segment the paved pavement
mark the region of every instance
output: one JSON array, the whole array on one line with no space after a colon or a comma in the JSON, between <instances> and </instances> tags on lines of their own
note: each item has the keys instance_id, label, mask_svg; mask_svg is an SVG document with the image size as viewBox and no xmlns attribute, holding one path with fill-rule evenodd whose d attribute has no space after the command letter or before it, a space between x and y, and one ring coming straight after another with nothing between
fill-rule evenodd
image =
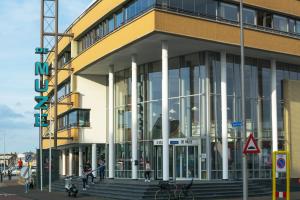
<instances>
[{"instance_id":1,"label":"paved pavement","mask_svg":"<svg viewBox=\"0 0 300 200\"><path fill-rule=\"evenodd\" d=\"M50 193L46 190L42 192L36 189L34 190L30 190L28 194L24 193L24 187L18 183L18 181L15 177L15 179L10 181L6 180L5 179L4 183L0 183L0 200L55 200L64 200L69 199L66 194L67 193L62 193L54 192ZM105 200L98 197L90 197L82 196L79 192L79 196L75 199L84 200ZM265 196L267 197L252 197L248 199L250 200L269 200L273 199L269 196ZM296 192L298 193L292 193L291 196L291 200L300 200L300 192ZM240 198L232 198L230 199L221 199L224 200L243 200Z\"/></svg>"}]
</instances>

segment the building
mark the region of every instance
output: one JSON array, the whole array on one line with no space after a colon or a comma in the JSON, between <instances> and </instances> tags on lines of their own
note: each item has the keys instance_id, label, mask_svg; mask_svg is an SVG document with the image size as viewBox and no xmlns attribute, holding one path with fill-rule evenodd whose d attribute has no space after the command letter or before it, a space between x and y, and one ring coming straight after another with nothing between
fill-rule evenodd
<instances>
[{"instance_id":1,"label":"building","mask_svg":"<svg viewBox=\"0 0 300 200\"><path fill-rule=\"evenodd\" d=\"M59 42L59 68L72 70L60 70L58 76L59 86L58 95L60 103L73 103L58 105L59 137L69 137L69 140L59 140L58 145L61 150L60 163L60 175L81 175L83 163L90 159L94 170L100 157L106 161L109 178L142 178L146 161L150 160L154 178L168 180L171 176L181 180L191 177L202 180L240 178L242 163L241 129L232 127L232 122L241 120L241 102L239 1L235 0L113 0L97 0L65 31L74 34L73 38L62 38ZM300 139L297 131L300 107L300 97L297 89L300 85L300 2L296 0L259 0L245 0L244 10L245 36L245 68L246 122L247 135L253 133L262 152L258 155L248 156L249 177L254 178L271 178L271 151L279 149L288 149L294 152L300 151L298 146L293 144ZM296 164L299 160L299 155L292 154L293 177L300 177ZM47 60L53 66L54 54L50 53ZM53 88L49 89L48 95L53 102ZM44 148L49 148L49 140L44 140ZM51 82L54 76L49 76ZM53 113L53 107L48 111Z\"/></svg>"}]
</instances>

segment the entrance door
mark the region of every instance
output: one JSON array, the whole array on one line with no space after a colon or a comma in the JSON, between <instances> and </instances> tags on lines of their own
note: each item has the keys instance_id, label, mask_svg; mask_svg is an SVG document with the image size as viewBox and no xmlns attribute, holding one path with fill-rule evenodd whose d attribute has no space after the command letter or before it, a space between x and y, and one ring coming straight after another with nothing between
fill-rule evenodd
<instances>
[{"instance_id":1,"label":"entrance door","mask_svg":"<svg viewBox=\"0 0 300 200\"><path fill-rule=\"evenodd\" d=\"M171 180L173 178L173 174L175 174L177 180L178 179L197 178L199 177L198 170L198 146L176 146L170 145L169 148L169 175ZM163 175L163 157L162 146L155 146L155 179L162 179ZM173 156L174 154L174 158L173 160ZM174 150L175 152L172 151Z\"/></svg>"},{"instance_id":2,"label":"entrance door","mask_svg":"<svg viewBox=\"0 0 300 200\"><path fill-rule=\"evenodd\" d=\"M176 150L175 154L176 160L176 169L175 167L176 173L176 179L196 178L198 178L198 146L176 146Z\"/></svg>"}]
</instances>

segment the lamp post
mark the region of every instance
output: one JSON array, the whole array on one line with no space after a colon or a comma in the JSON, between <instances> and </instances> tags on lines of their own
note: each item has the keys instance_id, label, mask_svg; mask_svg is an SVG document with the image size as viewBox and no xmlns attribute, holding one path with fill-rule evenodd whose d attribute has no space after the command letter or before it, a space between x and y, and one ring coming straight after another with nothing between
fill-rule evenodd
<instances>
[{"instance_id":1,"label":"lamp post","mask_svg":"<svg viewBox=\"0 0 300 200\"><path fill-rule=\"evenodd\" d=\"M243 0L240 0L240 40L241 60L241 101L242 109L241 107L242 117L242 127L241 131L242 143L244 145L246 141L246 129L245 110L245 100L244 81L244 63L245 59L244 52L244 37L243 18ZM248 184L247 165L247 159L246 154L241 154L243 155L242 160L242 165L243 185L243 200L247 200L248 198Z\"/></svg>"},{"instance_id":2,"label":"lamp post","mask_svg":"<svg viewBox=\"0 0 300 200\"><path fill-rule=\"evenodd\" d=\"M3 152L4 156L4 167L3 170L4 168L4 172L5 174L6 166L6 148L5 144L6 146L5 141L5 133L3 136L3 150L4 154Z\"/></svg>"}]
</instances>

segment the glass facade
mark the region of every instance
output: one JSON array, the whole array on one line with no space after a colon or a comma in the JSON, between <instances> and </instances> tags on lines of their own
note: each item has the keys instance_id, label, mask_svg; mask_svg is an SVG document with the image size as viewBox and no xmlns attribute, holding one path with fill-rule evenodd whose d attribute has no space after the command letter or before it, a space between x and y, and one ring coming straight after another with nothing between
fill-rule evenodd
<instances>
[{"instance_id":1,"label":"glass facade","mask_svg":"<svg viewBox=\"0 0 300 200\"><path fill-rule=\"evenodd\" d=\"M177 146L170 146L170 177L174 175L178 178L186 178L191 177L207 179L207 162L211 163L211 179L222 179L222 165L221 86L221 71L220 54L215 52L200 52L169 59L169 138L184 141L194 141L188 144ZM248 160L249 178L271 178L271 155L272 137L271 114L271 76L270 61L247 57L245 61L245 86L246 128L247 134L253 133L257 141L262 153L258 155L250 155ZM161 61L138 65L138 138L139 178L142 178L145 167L145 161L149 160L152 165L153 176L159 179L162 175L162 146L158 144L162 137L162 113L161 100L162 96L161 85L162 80ZM115 73L115 178L131 178L131 86L131 70L130 68ZM242 153L241 130L233 127L232 122L241 120L241 102L240 57L235 55L227 54L226 68L227 72L227 110L229 179L235 179L241 177L242 163ZM283 97L282 92L283 80L288 79L300 80L300 68L289 64L277 63L277 100L279 109L278 113L279 149L284 149L283 112ZM206 140L209 140L210 148L206 147ZM206 158L207 151L210 151L210 158ZM175 154L171 154L174 148ZM175 171L172 170L175 163ZM200 155L204 157L199 159Z\"/></svg>"}]
</instances>

